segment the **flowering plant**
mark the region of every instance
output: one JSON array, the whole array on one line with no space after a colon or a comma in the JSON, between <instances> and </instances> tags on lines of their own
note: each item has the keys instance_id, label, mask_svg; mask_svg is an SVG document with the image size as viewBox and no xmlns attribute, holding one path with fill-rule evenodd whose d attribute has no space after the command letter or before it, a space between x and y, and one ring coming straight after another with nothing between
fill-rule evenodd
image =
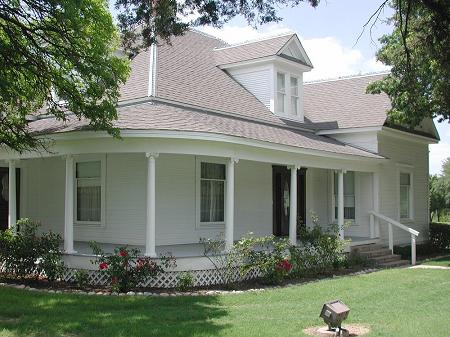
<instances>
[{"instance_id":1,"label":"flowering plant","mask_svg":"<svg viewBox=\"0 0 450 337\"><path fill-rule=\"evenodd\" d=\"M90 243L94 253L98 258L91 263L98 264L100 272L105 273L110 280L113 291L118 292L126 292L138 286L144 282L149 278L155 277L166 269L175 266L175 259L171 256L160 256L160 264L150 257L142 256L139 250L135 248L131 249L127 247L116 247L113 254L106 254L95 241Z\"/></svg>"}]
</instances>

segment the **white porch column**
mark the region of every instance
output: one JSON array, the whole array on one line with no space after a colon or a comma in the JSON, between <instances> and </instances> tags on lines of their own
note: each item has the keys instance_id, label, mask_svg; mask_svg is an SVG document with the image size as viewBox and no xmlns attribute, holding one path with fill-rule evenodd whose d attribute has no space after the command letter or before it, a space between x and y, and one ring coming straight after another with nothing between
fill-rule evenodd
<instances>
[{"instance_id":1,"label":"white porch column","mask_svg":"<svg viewBox=\"0 0 450 337\"><path fill-rule=\"evenodd\" d=\"M74 166L74 161L72 155L67 155L65 158L65 167L66 171L65 180L65 216L64 239L64 251L67 253L75 253L73 243L73 232L74 212L73 208L74 204Z\"/></svg>"},{"instance_id":2,"label":"white porch column","mask_svg":"<svg viewBox=\"0 0 450 337\"><path fill-rule=\"evenodd\" d=\"M373 189L373 210L378 213L379 213L379 173L377 172L373 172L372 177L373 183L372 181ZM379 233L379 221L378 217L373 217L372 215L373 221L373 228L371 225L371 229L370 234L371 238L378 238L380 234Z\"/></svg>"},{"instance_id":3,"label":"white porch column","mask_svg":"<svg viewBox=\"0 0 450 337\"><path fill-rule=\"evenodd\" d=\"M235 164L239 160L235 158L230 158L226 166L226 199L225 222L225 251L228 251L232 248L234 240L234 178L234 174Z\"/></svg>"},{"instance_id":4,"label":"white porch column","mask_svg":"<svg viewBox=\"0 0 450 337\"><path fill-rule=\"evenodd\" d=\"M13 229L17 221L17 204L16 195L17 197L16 188L16 162L13 160L9 160L9 184L8 188L9 190L8 201L9 199L8 206L8 229Z\"/></svg>"},{"instance_id":5,"label":"white porch column","mask_svg":"<svg viewBox=\"0 0 450 337\"><path fill-rule=\"evenodd\" d=\"M155 161L159 154L157 153L146 153L147 161L147 202L146 225L145 248L145 256L156 257L156 239L155 241L156 233L156 202L156 190L155 186L156 182L156 165Z\"/></svg>"},{"instance_id":6,"label":"white porch column","mask_svg":"<svg viewBox=\"0 0 450 337\"><path fill-rule=\"evenodd\" d=\"M344 171L339 169L338 174L338 198L337 203L338 219L339 235L341 239L344 239Z\"/></svg>"},{"instance_id":7,"label":"white porch column","mask_svg":"<svg viewBox=\"0 0 450 337\"><path fill-rule=\"evenodd\" d=\"M297 245L297 174L298 166L295 165L290 167L291 174L290 185L290 203L289 226L289 240L292 245Z\"/></svg>"}]
</instances>

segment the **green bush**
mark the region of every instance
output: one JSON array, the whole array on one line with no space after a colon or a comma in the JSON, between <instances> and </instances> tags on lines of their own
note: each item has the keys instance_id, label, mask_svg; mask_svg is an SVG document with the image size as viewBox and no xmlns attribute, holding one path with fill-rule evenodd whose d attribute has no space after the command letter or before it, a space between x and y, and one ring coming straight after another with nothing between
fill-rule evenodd
<instances>
[{"instance_id":1,"label":"green bush","mask_svg":"<svg viewBox=\"0 0 450 337\"><path fill-rule=\"evenodd\" d=\"M150 278L155 277L164 271L164 268L169 268L175 265L175 259L170 256L162 256L160 260L162 264L158 264L154 259L142 255L138 249L130 249L126 246L122 247L116 247L113 254L106 254L96 242L90 242L94 253L98 258L91 262L98 265L101 272L106 274L110 280L113 291L118 292L126 292L138 286L142 283Z\"/></svg>"},{"instance_id":2,"label":"green bush","mask_svg":"<svg viewBox=\"0 0 450 337\"><path fill-rule=\"evenodd\" d=\"M346 259L344 252L346 241L340 239L339 234L339 228L335 225L330 225L326 231L320 225L317 218L313 214L312 218L313 222L313 228L308 228L304 226L298 229L300 245L295 247L291 245L290 249L291 261L293 265L292 273L296 276L301 276L305 274L313 274L322 273L333 268L338 268L345 265Z\"/></svg>"},{"instance_id":3,"label":"green bush","mask_svg":"<svg viewBox=\"0 0 450 337\"><path fill-rule=\"evenodd\" d=\"M288 276L292 268L291 262L289 260L289 252L290 244L288 239L284 238L277 238L274 236L255 237L251 232L233 245L233 254L239 257L239 266L241 274L245 275L250 269L255 268L260 271L263 282L267 284L279 284Z\"/></svg>"},{"instance_id":4,"label":"green bush","mask_svg":"<svg viewBox=\"0 0 450 337\"><path fill-rule=\"evenodd\" d=\"M439 250L441 250L450 249L450 224L438 223L430 223L430 243Z\"/></svg>"},{"instance_id":5,"label":"green bush","mask_svg":"<svg viewBox=\"0 0 450 337\"><path fill-rule=\"evenodd\" d=\"M76 285L80 288L85 288L88 284L89 280L89 276L87 271L86 270L78 269L80 270L76 270L74 274L74 280Z\"/></svg>"},{"instance_id":6,"label":"green bush","mask_svg":"<svg viewBox=\"0 0 450 337\"><path fill-rule=\"evenodd\" d=\"M186 291L194 287L195 279L194 281L194 276L192 273L188 272L182 272L184 273L180 273L177 277L177 290L182 291Z\"/></svg>"},{"instance_id":7,"label":"green bush","mask_svg":"<svg viewBox=\"0 0 450 337\"><path fill-rule=\"evenodd\" d=\"M0 233L0 260L4 266L4 272L17 278L36 277L41 274L45 274L50 281L54 281L61 276L64 270L64 265L62 261L62 254L59 247L62 242L61 235L49 232L38 235L39 224L28 219L22 219L17 222L15 227Z\"/></svg>"},{"instance_id":8,"label":"green bush","mask_svg":"<svg viewBox=\"0 0 450 337\"><path fill-rule=\"evenodd\" d=\"M225 243L221 236L211 239L206 239L202 238L200 241L204 246L204 256L211 261L215 268L217 273L221 276L223 284L233 287L233 285L253 269L259 270L264 283L271 284L276 284L281 282L290 272L292 266L288 259L289 257L289 240L282 238L277 238L273 236L256 237L250 232L234 244L230 251L224 254Z\"/></svg>"}]
</instances>

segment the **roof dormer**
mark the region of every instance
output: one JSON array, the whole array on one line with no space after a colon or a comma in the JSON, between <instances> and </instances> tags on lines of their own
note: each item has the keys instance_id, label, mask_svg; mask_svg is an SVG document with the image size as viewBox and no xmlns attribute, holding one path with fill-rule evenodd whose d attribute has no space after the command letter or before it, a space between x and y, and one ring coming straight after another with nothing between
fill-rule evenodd
<instances>
[{"instance_id":1,"label":"roof dormer","mask_svg":"<svg viewBox=\"0 0 450 337\"><path fill-rule=\"evenodd\" d=\"M283 35L216 49L215 54L216 65L229 74L268 108L273 113L282 117L300 121L304 121L303 108L303 73L311 70L313 66L296 34L291 33Z\"/></svg>"}]
</instances>

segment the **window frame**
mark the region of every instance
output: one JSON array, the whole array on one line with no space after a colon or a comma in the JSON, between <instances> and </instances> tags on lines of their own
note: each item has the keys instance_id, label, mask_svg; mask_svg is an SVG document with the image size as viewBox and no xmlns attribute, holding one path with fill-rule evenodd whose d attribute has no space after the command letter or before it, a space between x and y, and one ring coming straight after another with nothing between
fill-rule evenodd
<instances>
[{"instance_id":1,"label":"window frame","mask_svg":"<svg viewBox=\"0 0 450 337\"><path fill-rule=\"evenodd\" d=\"M289 95L290 99L289 110L289 115L297 117L298 116L299 108L299 102L300 98L299 91L300 89L299 82L300 84L299 77L291 73L290 75L289 73ZM297 82L296 90L297 94L295 95L292 94L292 88L294 88L291 83L291 82L293 78L295 78ZM292 108L293 104L292 103L292 98L295 98L296 100L296 110L295 114L293 113Z\"/></svg>"},{"instance_id":2,"label":"window frame","mask_svg":"<svg viewBox=\"0 0 450 337\"><path fill-rule=\"evenodd\" d=\"M222 229L225 227L226 211L227 184L227 174L228 172L226 159L215 158L205 157L196 157L195 173L196 177L196 195L195 199L196 209L196 229ZM224 192L224 220L215 222L202 222L201 219L201 163L220 164L225 166Z\"/></svg>"},{"instance_id":3,"label":"window frame","mask_svg":"<svg viewBox=\"0 0 450 337\"><path fill-rule=\"evenodd\" d=\"M82 155L74 158L73 168L74 172L73 176L74 196L73 195L74 203L73 220L74 226L84 226L101 227L105 227L106 211L106 155ZM77 163L82 163L84 162L100 162L101 167L100 172L101 200L100 221L86 221L78 220L77 216L78 214L77 208L78 206L77 189L78 183L76 170L77 168Z\"/></svg>"},{"instance_id":4,"label":"window frame","mask_svg":"<svg viewBox=\"0 0 450 337\"><path fill-rule=\"evenodd\" d=\"M288 76L290 80L290 78L289 73L283 72L285 71L276 70L275 89L276 95L276 99L275 110L277 114L286 115L288 114L287 108L288 104L286 104L288 95L287 88L287 82L286 80ZM278 85L278 76L279 74L283 75L284 79L284 92L280 91ZM278 108L279 98L279 94L283 94L283 111L279 111ZM289 86L289 91L290 89L290 84Z\"/></svg>"},{"instance_id":5,"label":"window frame","mask_svg":"<svg viewBox=\"0 0 450 337\"><path fill-rule=\"evenodd\" d=\"M353 172L354 194L348 196L354 196L354 218L347 218L343 217L345 222L349 222L353 225L357 224L359 205L358 199L359 181L358 176L356 171L347 171L344 175L348 172ZM331 207L331 211L332 215L331 217L334 222L338 222L337 210L336 212L337 205L337 201L335 191L335 177L338 173L335 171L331 171L331 203L332 203ZM345 207L345 181L344 179L344 209ZM344 214L345 216L345 211Z\"/></svg>"},{"instance_id":6,"label":"window frame","mask_svg":"<svg viewBox=\"0 0 450 337\"><path fill-rule=\"evenodd\" d=\"M405 167L400 167L398 171L397 179L398 179L397 187L398 199L398 218L401 223L407 222L414 222L414 192L413 194L414 179L413 170ZM409 196L408 205L408 217L402 217L401 214L401 174L408 174L410 179L409 189L408 198Z\"/></svg>"}]
</instances>

